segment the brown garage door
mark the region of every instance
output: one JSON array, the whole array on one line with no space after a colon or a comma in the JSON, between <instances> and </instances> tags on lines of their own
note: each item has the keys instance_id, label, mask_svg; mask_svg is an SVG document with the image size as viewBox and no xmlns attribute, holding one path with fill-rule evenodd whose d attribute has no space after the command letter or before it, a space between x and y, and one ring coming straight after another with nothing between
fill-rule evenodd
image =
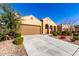
<instances>
[{"instance_id":1,"label":"brown garage door","mask_svg":"<svg viewBox=\"0 0 79 59\"><path fill-rule=\"evenodd\" d=\"M21 34L24 35L37 34L41 34L41 26L33 25L21 25Z\"/></svg>"}]
</instances>

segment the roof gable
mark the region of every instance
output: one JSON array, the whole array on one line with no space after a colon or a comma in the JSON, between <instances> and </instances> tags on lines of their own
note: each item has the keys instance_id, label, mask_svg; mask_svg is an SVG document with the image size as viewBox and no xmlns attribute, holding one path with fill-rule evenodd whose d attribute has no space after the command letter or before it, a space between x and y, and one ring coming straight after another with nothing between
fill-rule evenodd
<instances>
[{"instance_id":1,"label":"roof gable","mask_svg":"<svg viewBox=\"0 0 79 59\"><path fill-rule=\"evenodd\" d=\"M58 25L54 22L48 17L47 17L42 20L52 25L56 25L54 26Z\"/></svg>"},{"instance_id":2,"label":"roof gable","mask_svg":"<svg viewBox=\"0 0 79 59\"><path fill-rule=\"evenodd\" d=\"M37 25L41 25L41 21L34 16L33 15L29 15L27 16L23 16L22 19L22 24L26 24Z\"/></svg>"}]
</instances>

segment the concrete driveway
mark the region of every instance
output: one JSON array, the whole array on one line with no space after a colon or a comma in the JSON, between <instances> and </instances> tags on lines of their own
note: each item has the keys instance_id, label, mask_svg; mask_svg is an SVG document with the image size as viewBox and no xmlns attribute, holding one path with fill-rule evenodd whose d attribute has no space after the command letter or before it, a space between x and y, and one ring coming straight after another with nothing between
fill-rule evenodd
<instances>
[{"instance_id":1,"label":"concrete driveway","mask_svg":"<svg viewBox=\"0 0 79 59\"><path fill-rule=\"evenodd\" d=\"M24 46L27 52L28 56L79 56L79 46L77 45L72 44L58 39L51 37L50 37L47 35L28 35L24 36L24 43L23 41L24 45Z\"/></svg>"}]
</instances>

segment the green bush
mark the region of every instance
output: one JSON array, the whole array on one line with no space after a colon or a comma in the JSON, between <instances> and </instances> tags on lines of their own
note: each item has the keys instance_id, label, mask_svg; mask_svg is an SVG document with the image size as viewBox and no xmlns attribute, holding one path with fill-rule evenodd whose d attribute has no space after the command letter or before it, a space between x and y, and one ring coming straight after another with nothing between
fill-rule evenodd
<instances>
[{"instance_id":1,"label":"green bush","mask_svg":"<svg viewBox=\"0 0 79 59\"><path fill-rule=\"evenodd\" d=\"M13 36L14 37L15 32L11 31L7 34L10 36Z\"/></svg>"},{"instance_id":2,"label":"green bush","mask_svg":"<svg viewBox=\"0 0 79 59\"><path fill-rule=\"evenodd\" d=\"M67 31L62 31L62 35L66 36L67 35Z\"/></svg>"},{"instance_id":3,"label":"green bush","mask_svg":"<svg viewBox=\"0 0 79 59\"><path fill-rule=\"evenodd\" d=\"M78 40L79 40L79 36L73 36L73 39Z\"/></svg>"},{"instance_id":4,"label":"green bush","mask_svg":"<svg viewBox=\"0 0 79 59\"><path fill-rule=\"evenodd\" d=\"M52 32L53 36L57 36L58 35L57 32L53 32L53 34Z\"/></svg>"},{"instance_id":5,"label":"green bush","mask_svg":"<svg viewBox=\"0 0 79 59\"><path fill-rule=\"evenodd\" d=\"M79 34L78 33L74 33L73 36L79 36Z\"/></svg>"},{"instance_id":6,"label":"green bush","mask_svg":"<svg viewBox=\"0 0 79 59\"><path fill-rule=\"evenodd\" d=\"M66 31L62 31L62 35L69 36L73 35L72 34L72 32Z\"/></svg>"},{"instance_id":7,"label":"green bush","mask_svg":"<svg viewBox=\"0 0 79 59\"><path fill-rule=\"evenodd\" d=\"M76 34L73 34L73 39L78 40L79 40L79 34L78 33L74 33Z\"/></svg>"},{"instance_id":8,"label":"green bush","mask_svg":"<svg viewBox=\"0 0 79 59\"><path fill-rule=\"evenodd\" d=\"M76 32L79 33L79 31Z\"/></svg>"},{"instance_id":9,"label":"green bush","mask_svg":"<svg viewBox=\"0 0 79 59\"><path fill-rule=\"evenodd\" d=\"M6 39L5 35L4 34L0 34L0 41L5 41Z\"/></svg>"},{"instance_id":10,"label":"green bush","mask_svg":"<svg viewBox=\"0 0 79 59\"><path fill-rule=\"evenodd\" d=\"M67 32L68 37L69 36L72 36L72 32Z\"/></svg>"},{"instance_id":11,"label":"green bush","mask_svg":"<svg viewBox=\"0 0 79 59\"><path fill-rule=\"evenodd\" d=\"M57 34L60 35L61 35L62 32L59 32L58 30Z\"/></svg>"},{"instance_id":12,"label":"green bush","mask_svg":"<svg viewBox=\"0 0 79 59\"><path fill-rule=\"evenodd\" d=\"M23 38L21 37L16 37L14 41L12 42L16 45L19 45L23 43Z\"/></svg>"},{"instance_id":13,"label":"green bush","mask_svg":"<svg viewBox=\"0 0 79 59\"><path fill-rule=\"evenodd\" d=\"M50 34L54 33L52 32L54 31L50 31Z\"/></svg>"},{"instance_id":14,"label":"green bush","mask_svg":"<svg viewBox=\"0 0 79 59\"><path fill-rule=\"evenodd\" d=\"M15 39L17 37L21 37L21 34L19 33L15 33Z\"/></svg>"},{"instance_id":15,"label":"green bush","mask_svg":"<svg viewBox=\"0 0 79 59\"><path fill-rule=\"evenodd\" d=\"M72 33L76 33L76 31L72 31Z\"/></svg>"},{"instance_id":16,"label":"green bush","mask_svg":"<svg viewBox=\"0 0 79 59\"><path fill-rule=\"evenodd\" d=\"M57 33L54 33L53 36L57 36Z\"/></svg>"}]
</instances>

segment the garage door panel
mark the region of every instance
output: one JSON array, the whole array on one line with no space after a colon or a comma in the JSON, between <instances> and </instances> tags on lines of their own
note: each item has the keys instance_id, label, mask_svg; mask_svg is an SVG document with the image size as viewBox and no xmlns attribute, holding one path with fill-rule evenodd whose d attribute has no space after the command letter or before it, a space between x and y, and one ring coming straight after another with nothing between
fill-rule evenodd
<instances>
[{"instance_id":1,"label":"garage door panel","mask_svg":"<svg viewBox=\"0 0 79 59\"><path fill-rule=\"evenodd\" d=\"M29 34L27 35L32 34L40 34L41 32L41 27L39 26L25 25L21 25L21 33L22 35L26 35Z\"/></svg>"}]
</instances>

